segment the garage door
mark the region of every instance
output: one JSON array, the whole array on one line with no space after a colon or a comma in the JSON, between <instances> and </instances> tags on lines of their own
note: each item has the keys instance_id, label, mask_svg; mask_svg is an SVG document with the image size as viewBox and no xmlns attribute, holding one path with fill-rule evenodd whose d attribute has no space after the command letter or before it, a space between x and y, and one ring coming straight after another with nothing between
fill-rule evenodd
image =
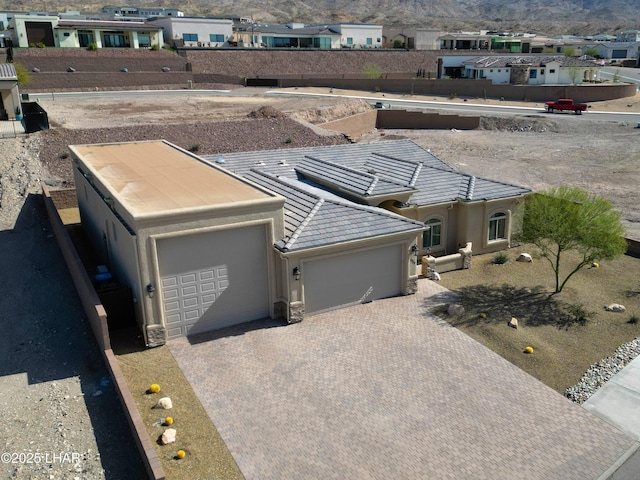
<instances>
[{"instance_id":1,"label":"garage door","mask_svg":"<svg viewBox=\"0 0 640 480\"><path fill-rule=\"evenodd\" d=\"M161 282L161 297L168 338L175 338L234 325L269 316L269 304L267 262L267 244L264 226L253 226L200 234L162 239L156 244Z\"/></svg>"},{"instance_id":2,"label":"garage door","mask_svg":"<svg viewBox=\"0 0 640 480\"><path fill-rule=\"evenodd\" d=\"M349 305L397 295L402 292L403 279L402 272L402 249L400 245L380 248L311 261L303 263L305 313L310 314Z\"/></svg>"}]
</instances>

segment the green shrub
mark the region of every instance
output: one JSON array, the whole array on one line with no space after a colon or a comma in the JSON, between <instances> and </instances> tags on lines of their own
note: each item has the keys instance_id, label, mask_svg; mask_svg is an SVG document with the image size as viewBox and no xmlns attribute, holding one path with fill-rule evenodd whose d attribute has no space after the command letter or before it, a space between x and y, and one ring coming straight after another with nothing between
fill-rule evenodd
<instances>
[{"instance_id":1,"label":"green shrub","mask_svg":"<svg viewBox=\"0 0 640 480\"><path fill-rule=\"evenodd\" d=\"M457 98L457 93L452 93L449 95L449 99L453 99Z\"/></svg>"},{"instance_id":2,"label":"green shrub","mask_svg":"<svg viewBox=\"0 0 640 480\"><path fill-rule=\"evenodd\" d=\"M585 310L583 306L579 304L572 304L567 307L567 311L572 321L581 325L585 325L590 317L591 317L595 314L593 312L589 312Z\"/></svg>"},{"instance_id":3,"label":"green shrub","mask_svg":"<svg viewBox=\"0 0 640 480\"><path fill-rule=\"evenodd\" d=\"M96 51L98 48L97 43L93 42L94 43L91 43L87 46L87 50L94 51Z\"/></svg>"},{"instance_id":4,"label":"green shrub","mask_svg":"<svg viewBox=\"0 0 640 480\"><path fill-rule=\"evenodd\" d=\"M200 149L200 144L192 144L188 149L188 151L193 152L198 152Z\"/></svg>"},{"instance_id":5,"label":"green shrub","mask_svg":"<svg viewBox=\"0 0 640 480\"><path fill-rule=\"evenodd\" d=\"M46 46L43 42L39 42L34 45L38 48L45 48Z\"/></svg>"},{"instance_id":6,"label":"green shrub","mask_svg":"<svg viewBox=\"0 0 640 480\"><path fill-rule=\"evenodd\" d=\"M633 313L627 322L628 323L634 325L638 323L640 321L640 317L639 317Z\"/></svg>"},{"instance_id":7,"label":"green shrub","mask_svg":"<svg viewBox=\"0 0 640 480\"><path fill-rule=\"evenodd\" d=\"M287 137L284 142L286 144L291 144L293 141L291 137Z\"/></svg>"},{"instance_id":8,"label":"green shrub","mask_svg":"<svg viewBox=\"0 0 640 480\"><path fill-rule=\"evenodd\" d=\"M31 79L31 75L27 68L25 67L21 64L15 63L14 66L16 71L17 77L18 85L24 85L28 83Z\"/></svg>"},{"instance_id":9,"label":"green shrub","mask_svg":"<svg viewBox=\"0 0 640 480\"><path fill-rule=\"evenodd\" d=\"M150 48L154 51L158 51L159 50L159 46L156 44L152 44Z\"/></svg>"},{"instance_id":10,"label":"green shrub","mask_svg":"<svg viewBox=\"0 0 640 480\"><path fill-rule=\"evenodd\" d=\"M494 257L492 263L496 265L502 265L507 263L509 259L509 256L504 252L498 252Z\"/></svg>"}]
</instances>

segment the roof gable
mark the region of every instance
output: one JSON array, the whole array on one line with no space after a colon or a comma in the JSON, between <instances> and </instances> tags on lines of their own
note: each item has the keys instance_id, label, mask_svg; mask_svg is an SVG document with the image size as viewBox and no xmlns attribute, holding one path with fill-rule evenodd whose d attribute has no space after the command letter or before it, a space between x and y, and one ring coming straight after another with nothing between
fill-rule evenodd
<instances>
[{"instance_id":1,"label":"roof gable","mask_svg":"<svg viewBox=\"0 0 640 480\"><path fill-rule=\"evenodd\" d=\"M368 207L335 197L316 194L307 189L297 185L298 181L288 178L279 177L264 171L254 169L245 174L246 178L285 198L284 215L286 237L276 242L275 247L284 252L296 251L327 246L340 243L359 241L379 236L412 232L417 234L424 228L422 224L377 207Z\"/></svg>"}]
</instances>

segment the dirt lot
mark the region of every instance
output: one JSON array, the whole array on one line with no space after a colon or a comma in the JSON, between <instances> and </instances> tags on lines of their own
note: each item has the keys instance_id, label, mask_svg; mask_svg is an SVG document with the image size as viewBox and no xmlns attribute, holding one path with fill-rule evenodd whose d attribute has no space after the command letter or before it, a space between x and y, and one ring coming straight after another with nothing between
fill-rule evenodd
<instances>
[{"instance_id":1,"label":"dirt lot","mask_svg":"<svg viewBox=\"0 0 640 480\"><path fill-rule=\"evenodd\" d=\"M361 137L357 141L376 141L392 138L410 138L429 149L437 156L464 172L493 179L522 185L537 190L565 183L581 187L608 198L622 213L628 236L640 240L640 153L640 130L631 124L599 122L582 116L532 114L527 116L482 118L482 129L473 131L413 130L374 131ZM224 153L224 135L209 136L208 121L244 119L249 112L265 105L274 107L296 118L320 125L325 122L364 111L368 108L366 104L335 99L268 98L257 92L255 96L227 98L158 98L128 101L116 104L111 100L81 100L69 104L58 101L41 101L53 125L67 129L137 127L145 129L144 138L166 138L169 132L182 139L195 139L180 145L186 148L198 142L201 153ZM590 104L593 111L640 112L640 95L630 98ZM43 152L53 170L62 151L54 151L56 144L53 136L51 149ZM273 148L300 146L283 136L282 142L276 141ZM514 105L518 103L467 99L471 103L488 103ZM269 147L257 142L248 149L263 149ZM106 141L119 141L116 130ZM309 91L327 93L327 89L309 89ZM465 99L438 99L460 103ZM437 98L414 96L415 99L433 100ZM228 152L241 147L225 145ZM540 104L524 104L543 108Z\"/></svg>"}]
</instances>

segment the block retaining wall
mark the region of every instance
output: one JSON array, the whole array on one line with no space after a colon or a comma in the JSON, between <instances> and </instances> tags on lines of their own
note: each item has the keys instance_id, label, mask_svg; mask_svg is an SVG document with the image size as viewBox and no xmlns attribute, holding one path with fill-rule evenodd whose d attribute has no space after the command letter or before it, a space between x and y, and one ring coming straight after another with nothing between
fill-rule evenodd
<instances>
[{"instance_id":1,"label":"block retaining wall","mask_svg":"<svg viewBox=\"0 0 640 480\"><path fill-rule=\"evenodd\" d=\"M51 225L88 319L101 351L111 378L116 388L135 441L150 479L155 480L165 480L165 475L160 460L157 455L130 390L111 347L108 329L106 312L76 251L72 241L61 220L49 190L45 184L41 182L45 206Z\"/></svg>"}]
</instances>

